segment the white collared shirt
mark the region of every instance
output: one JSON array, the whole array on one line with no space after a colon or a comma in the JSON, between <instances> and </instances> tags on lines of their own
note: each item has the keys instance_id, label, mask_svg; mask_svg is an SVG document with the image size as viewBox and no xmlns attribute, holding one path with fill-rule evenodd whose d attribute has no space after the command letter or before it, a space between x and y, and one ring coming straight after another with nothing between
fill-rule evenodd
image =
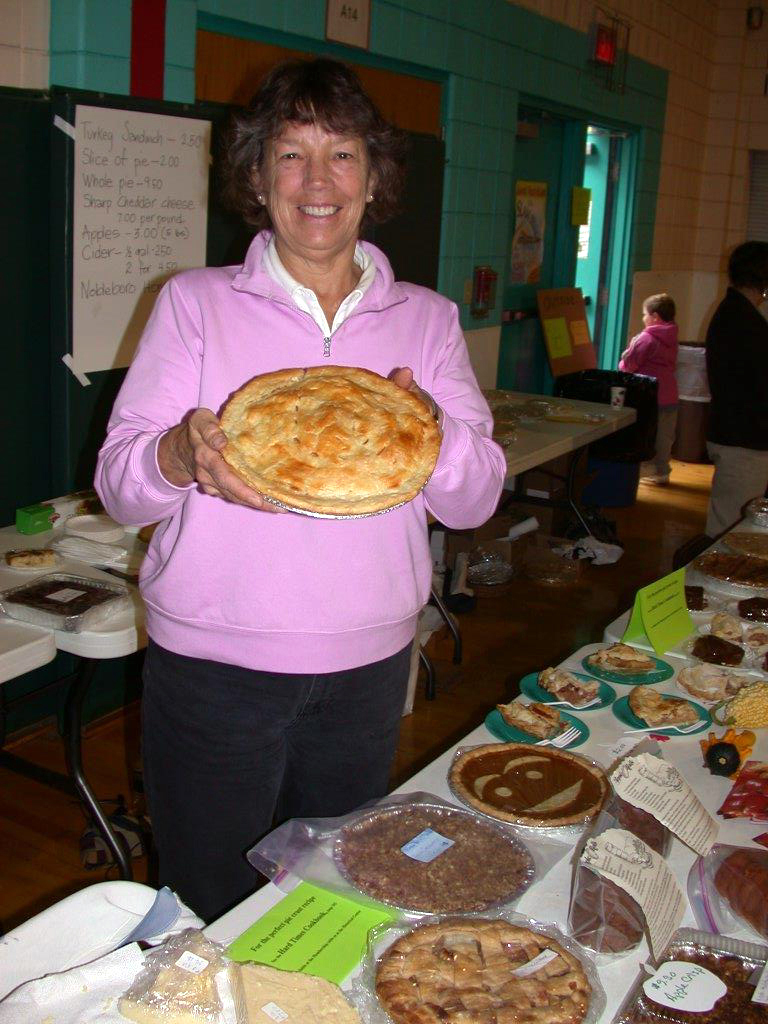
<instances>
[{"instance_id":1,"label":"white collared shirt","mask_svg":"<svg viewBox=\"0 0 768 1024\"><path fill-rule=\"evenodd\" d=\"M355 246L354 261L363 271L356 286L342 301L334 317L333 324L329 327L327 319L314 291L300 284L288 273L279 257L273 235L264 251L263 264L265 270L272 279L287 291L299 308L309 314L321 329L324 338L329 339L355 308L374 279L376 270L374 262L365 252L359 244Z\"/></svg>"}]
</instances>

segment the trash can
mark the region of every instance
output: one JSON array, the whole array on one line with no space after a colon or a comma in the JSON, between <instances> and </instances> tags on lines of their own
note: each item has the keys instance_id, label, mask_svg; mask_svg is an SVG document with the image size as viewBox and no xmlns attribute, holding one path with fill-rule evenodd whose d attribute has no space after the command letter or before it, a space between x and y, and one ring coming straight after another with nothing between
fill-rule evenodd
<instances>
[{"instance_id":1,"label":"trash can","mask_svg":"<svg viewBox=\"0 0 768 1024\"><path fill-rule=\"evenodd\" d=\"M623 387L625 391L625 405L636 410L636 422L588 446L587 481L580 496L583 504L604 507L627 507L636 501L641 463L654 456L658 413L657 400L658 385L656 378L622 371L591 369L564 375L555 379L554 396L590 401L610 405L612 387Z\"/></svg>"},{"instance_id":2,"label":"trash can","mask_svg":"<svg viewBox=\"0 0 768 1024\"><path fill-rule=\"evenodd\" d=\"M706 446L706 438L710 409L710 396L706 368L706 347L699 342L681 342L678 351L677 376L679 400L676 434L672 452L673 457L683 462L696 463L705 463L709 461Z\"/></svg>"}]
</instances>

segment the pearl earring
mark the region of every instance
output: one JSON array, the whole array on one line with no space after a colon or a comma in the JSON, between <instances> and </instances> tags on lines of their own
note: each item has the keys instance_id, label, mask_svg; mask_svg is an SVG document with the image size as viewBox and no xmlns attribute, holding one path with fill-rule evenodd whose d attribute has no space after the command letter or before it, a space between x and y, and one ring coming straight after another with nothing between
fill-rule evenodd
<instances>
[{"instance_id":1,"label":"pearl earring","mask_svg":"<svg viewBox=\"0 0 768 1024\"><path fill-rule=\"evenodd\" d=\"M257 201L261 204L265 203L264 202L264 197L262 193L258 193L257 196Z\"/></svg>"},{"instance_id":2,"label":"pearl earring","mask_svg":"<svg viewBox=\"0 0 768 1024\"><path fill-rule=\"evenodd\" d=\"M374 196L371 192L368 196L368 202L372 202L374 200Z\"/></svg>"}]
</instances>

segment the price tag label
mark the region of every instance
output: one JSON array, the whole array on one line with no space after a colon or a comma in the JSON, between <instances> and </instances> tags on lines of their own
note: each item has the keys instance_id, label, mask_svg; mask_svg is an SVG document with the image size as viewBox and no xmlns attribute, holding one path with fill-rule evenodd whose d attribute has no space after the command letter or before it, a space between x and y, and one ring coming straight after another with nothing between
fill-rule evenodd
<instances>
[{"instance_id":1,"label":"price tag label","mask_svg":"<svg viewBox=\"0 0 768 1024\"><path fill-rule=\"evenodd\" d=\"M768 963L763 968L758 979L751 1001L762 1004L768 1004Z\"/></svg>"},{"instance_id":2,"label":"price tag label","mask_svg":"<svg viewBox=\"0 0 768 1024\"><path fill-rule=\"evenodd\" d=\"M401 847L401 852L413 859L425 863L430 862L454 845L454 841L429 828L427 828Z\"/></svg>"},{"instance_id":3,"label":"price tag label","mask_svg":"<svg viewBox=\"0 0 768 1024\"><path fill-rule=\"evenodd\" d=\"M209 966L209 961L202 957L189 951L185 951L176 961L176 965L183 970L193 974L199 974Z\"/></svg>"},{"instance_id":4,"label":"price tag label","mask_svg":"<svg viewBox=\"0 0 768 1024\"><path fill-rule=\"evenodd\" d=\"M517 977L527 977L535 973L558 956L556 951L549 949L545 949L532 960L528 963L511 971L511 974Z\"/></svg>"},{"instance_id":5,"label":"price tag label","mask_svg":"<svg viewBox=\"0 0 768 1024\"><path fill-rule=\"evenodd\" d=\"M649 999L668 1008L691 1012L706 1012L711 1010L715 1004L727 991L727 987L719 977L701 965L677 961L669 961L661 964L657 972L643 984L643 990Z\"/></svg>"},{"instance_id":6,"label":"price tag label","mask_svg":"<svg viewBox=\"0 0 768 1024\"><path fill-rule=\"evenodd\" d=\"M85 592L74 588L62 588L47 595L48 599L54 601L61 603L67 603L72 601L79 597L83 596Z\"/></svg>"},{"instance_id":7,"label":"price tag label","mask_svg":"<svg viewBox=\"0 0 768 1024\"><path fill-rule=\"evenodd\" d=\"M265 1014L278 1024L287 1020L289 1016L285 1011L274 1002L268 1002L261 1007L262 1012Z\"/></svg>"}]
</instances>

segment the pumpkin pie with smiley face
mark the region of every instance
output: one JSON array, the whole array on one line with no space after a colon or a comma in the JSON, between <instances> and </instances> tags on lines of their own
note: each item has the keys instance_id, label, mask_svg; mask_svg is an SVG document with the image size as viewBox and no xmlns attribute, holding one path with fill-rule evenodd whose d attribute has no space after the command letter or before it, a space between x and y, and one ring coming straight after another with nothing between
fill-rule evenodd
<instances>
[{"instance_id":1,"label":"pumpkin pie with smiley face","mask_svg":"<svg viewBox=\"0 0 768 1024\"><path fill-rule=\"evenodd\" d=\"M449 780L456 795L466 804L493 817L523 825L541 827L559 827L583 822L599 813L609 791L607 776L600 766L567 751L514 743L497 743L476 747L459 754L451 766Z\"/></svg>"}]
</instances>

